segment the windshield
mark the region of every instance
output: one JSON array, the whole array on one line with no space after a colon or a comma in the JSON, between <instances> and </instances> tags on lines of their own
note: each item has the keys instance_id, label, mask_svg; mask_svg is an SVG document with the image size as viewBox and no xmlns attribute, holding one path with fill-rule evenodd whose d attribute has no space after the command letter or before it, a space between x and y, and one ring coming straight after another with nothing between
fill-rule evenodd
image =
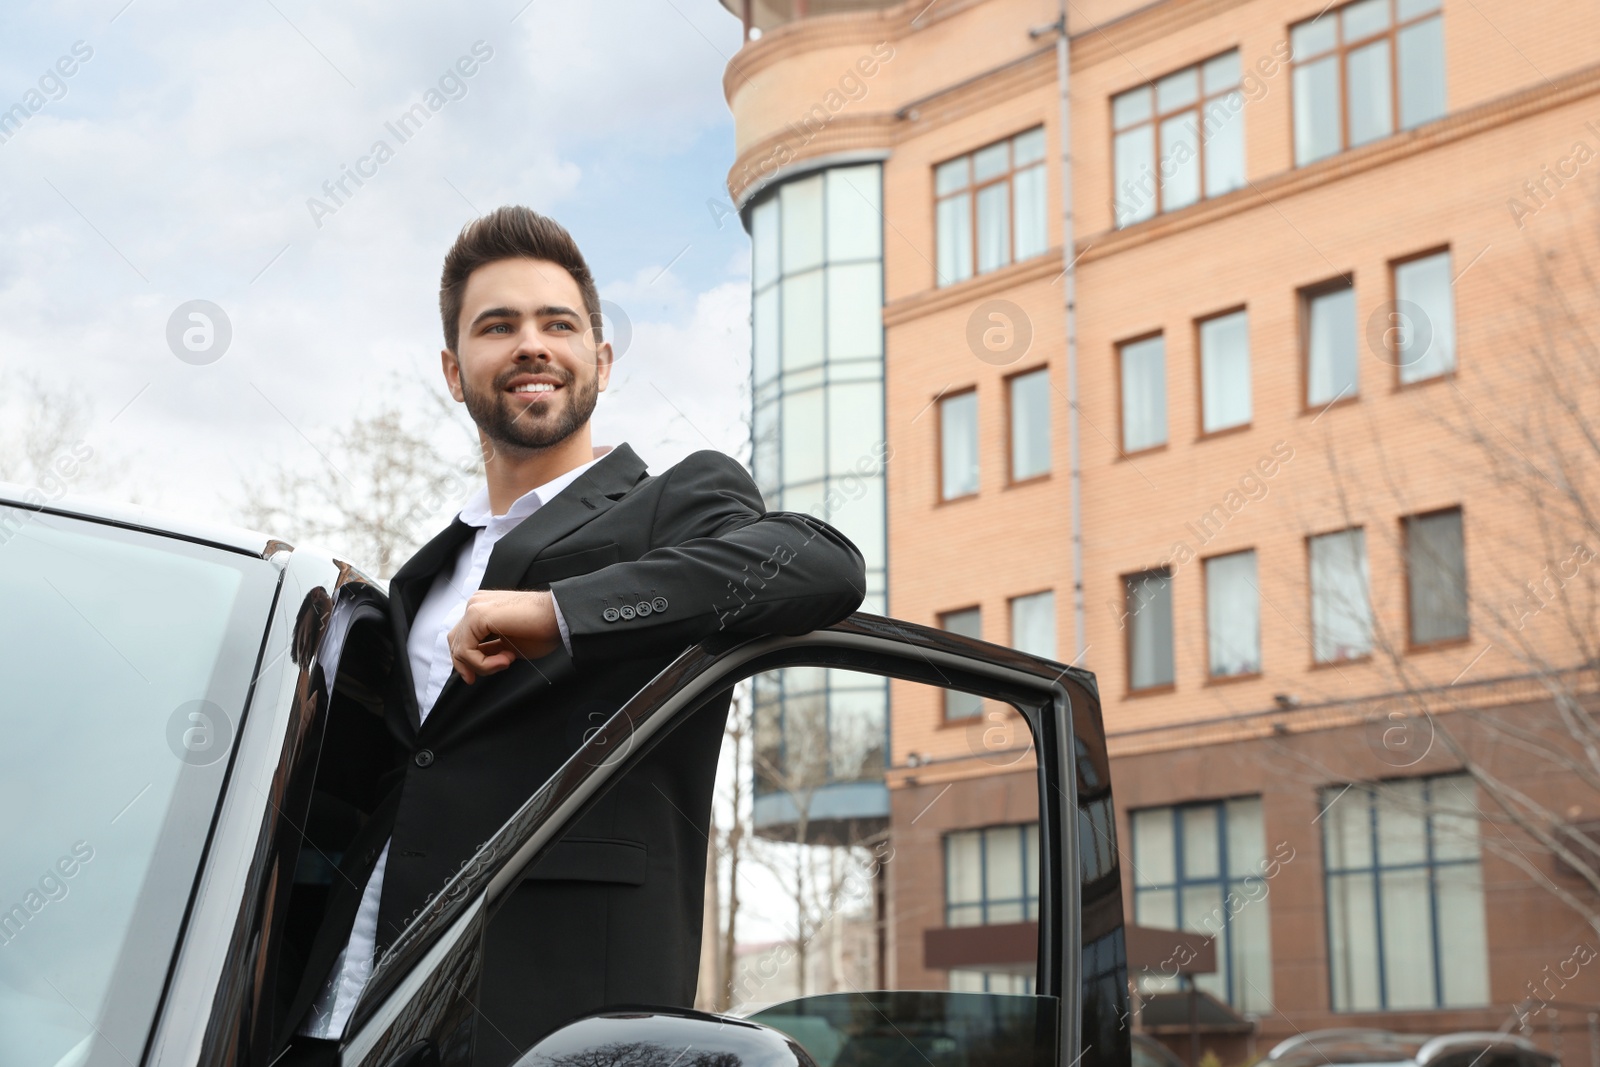
<instances>
[{"instance_id":1,"label":"windshield","mask_svg":"<svg viewBox=\"0 0 1600 1067\"><path fill-rule=\"evenodd\" d=\"M5 847L0 859L0 1067L138 1061L164 984L210 825L269 615L278 571L264 560L151 534L0 506L0 811L6 812Z\"/></svg>"}]
</instances>

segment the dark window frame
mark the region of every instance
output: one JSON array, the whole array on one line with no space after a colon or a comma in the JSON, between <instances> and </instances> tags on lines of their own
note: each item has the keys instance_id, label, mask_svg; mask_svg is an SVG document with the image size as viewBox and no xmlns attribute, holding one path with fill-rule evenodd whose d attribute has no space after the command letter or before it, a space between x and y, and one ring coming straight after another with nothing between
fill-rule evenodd
<instances>
[{"instance_id":1,"label":"dark window frame","mask_svg":"<svg viewBox=\"0 0 1600 1067\"><path fill-rule=\"evenodd\" d=\"M978 402L978 385L972 384L961 388L941 392L934 398L933 405L936 409L935 430L935 454L936 460L935 507L978 497L982 487L982 455L980 421L979 414L976 409ZM944 495L945 476L943 443L944 435L945 402L970 393L974 395L974 439L977 447L978 469L977 488L970 492L948 497Z\"/></svg>"},{"instance_id":2,"label":"dark window frame","mask_svg":"<svg viewBox=\"0 0 1600 1067\"><path fill-rule=\"evenodd\" d=\"M1338 78L1339 146L1332 152L1301 164L1296 157L1295 111L1292 102L1288 112L1290 153L1294 168L1307 167L1333 159L1353 149L1373 145L1417 127L1406 127L1401 123L1398 37L1399 31L1432 19L1442 19L1443 5L1400 22L1396 17L1395 0L1385 0L1391 16L1385 29L1350 41L1344 39L1342 14L1345 9L1363 0L1347 0L1338 6L1323 9L1317 16L1290 24L1289 31L1291 42L1295 30L1325 18L1333 19L1335 38L1334 47L1310 55L1292 56L1289 66L1289 90L1293 95L1295 74L1301 66L1333 55ZM1390 114L1391 124L1389 134L1352 146L1349 137L1349 101L1347 71L1347 54L1384 38L1388 38Z\"/></svg>"},{"instance_id":3,"label":"dark window frame","mask_svg":"<svg viewBox=\"0 0 1600 1067\"><path fill-rule=\"evenodd\" d=\"M1050 478L1054 470L1054 424L1053 411L1047 401L1047 423L1046 432L1049 466L1041 472L1019 479L1015 477L1014 463L1015 457L1015 430L1013 394L1016 379L1039 373L1044 373L1047 393L1055 388L1049 377L1050 365L1046 362L1007 374L1001 379L1004 390L1004 412L1006 455L1006 479L1004 488L1033 484Z\"/></svg>"},{"instance_id":4,"label":"dark window frame","mask_svg":"<svg viewBox=\"0 0 1600 1067\"><path fill-rule=\"evenodd\" d=\"M1173 692L1176 690L1176 608L1169 604L1172 626L1172 646L1171 681L1148 686L1139 687L1134 684L1133 665L1133 645L1132 630L1125 620L1133 618L1138 612L1131 609L1132 595L1132 583L1136 580L1158 577L1166 577L1169 602L1173 596L1172 592L1175 575L1172 567L1164 565L1123 574L1119 579L1122 587L1124 615L1123 632L1125 698L1141 697Z\"/></svg>"},{"instance_id":5,"label":"dark window frame","mask_svg":"<svg viewBox=\"0 0 1600 1067\"><path fill-rule=\"evenodd\" d=\"M1209 574L1206 566L1210 561L1248 553L1255 555L1257 562L1257 578L1259 583L1259 572L1260 555L1258 548L1252 545L1236 549L1219 552L1199 558L1201 572L1204 645L1206 656L1206 685L1224 685L1260 679L1264 673L1264 656L1260 624L1260 607L1261 595L1258 586L1256 592L1258 602L1257 611L1258 628L1256 653L1258 666L1255 671L1224 675L1214 674L1211 669L1210 584Z\"/></svg>"},{"instance_id":6,"label":"dark window frame","mask_svg":"<svg viewBox=\"0 0 1600 1067\"><path fill-rule=\"evenodd\" d=\"M1165 436L1161 442L1130 451L1126 448L1127 440L1126 412L1123 365L1126 347L1158 338L1163 339L1163 367L1162 384L1164 400L1171 396L1167 386L1168 361L1165 349L1165 332L1160 328L1114 342L1116 402L1118 433L1115 446L1120 460L1126 460L1167 449L1171 442L1171 409L1166 414Z\"/></svg>"},{"instance_id":7,"label":"dark window frame","mask_svg":"<svg viewBox=\"0 0 1600 1067\"><path fill-rule=\"evenodd\" d=\"M1317 299L1346 290L1351 292L1353 303L1356 297L1356 288L1354 271L1300 287L1296 292L1298 318L1297 337L1299 351L1301 415L1319 415L1335 407L1357 402L1361 399L1360 378L1360 344L1359 315L1355 315L1356 339L1356 388L1347 395L1336 396L1333 400L1313 403L1309 396L1311 384L1311 306Z\"/></svg>"},{"instance_id":8,"label":"dark window frame","mask_svg":"<svg viewBox=\"0 0 1600 1067\"><path fill-rule=\"evenodd\" d=\"M1132 879L1132 914L1137 915L1139 893L1165 890L1173 892L1175 914L1179 923L1183 922L1183 889L1192 886L1217 886L1223 902L1223 928L1230 928L1235 914L1228 906L1231 882L1242 882L1250 876L1262 877L1260 872L1235 875L1228 869L1228 844L1227 805L1232 801L1255 800L1259 803L1264 837L1267 819L1264 794L1257 792L1132 808L1126 813L1129 832L1128 856L1137 856L1137 815L1149 811L1165 811L1171 814L1173 825L1173 882L1140 886L1137 874ZM1185 847L1182 820L1185 812L1208 808L1214 811L1217 825L1218 873L1215 877L1190 879L1184 876ZM1228 938L1228 979L1225 1000L1231 1005L1236 1004L1238 966L1236 937ZM1249 903L1265 905L1270 896L1270 892ZM1274 961L1269 954L1268 967L1272 967Z\"/></svg>"},{"instance_id":9,"label":"dark window frame","mask_svg":"<svg viewBox=\"0 0 1600 1067\"><path fill-rule=\"evenodd\" d=\"M1399 299L1397 270L1410 264L1438 256L1446 256L1453 276L1450 287L1450 300L1454 303L1454 260L1452 247L1447 243L1388 260L1387 266L1389 308L1397 310ZM1453 362L1450 368L1437 374L1410 382L1403 381L1401 375L1402 368L1398 353L1389 348L1385 340L1385 353L1392 372L1391 392L1397 392L1424 387L1457 378L1460 366L1460 354L1456 336L1451 336ZM1452 314L1452 333L1455 334L1455 316Z\"/></svg>"},{"instance_id":10,"label":"dark window frame","mask_svg":"<svg viewBox=\"0 0 1600 1067\"><path fill-rule=\"evenodd\" d=\"M944 687L941 691L939 727L956 726L964 726L984 720L984 699L971 694L961 693L962 696L970 697L978 702L974 714L951 716L950 709L952 695L959 691ZM983 614L981 602L974 602L965 606L937 612L935 616L935 626L939 629L954 633L946 623L950 617L971 612L977 614L979 636L983 631Z\"/></svg>"},{"instance_id":11,"label":"dark window frame","mask_svg":"<svg viewBox=\"0 0 1600 1067\"><path fill-rule=\"evenodd\" d=\"M1358 1014L1394 1010L1423 1011L1456 1011L1472 1009L1445 1006L1440 952L1438 867L1482 866L1482 846L1474 859L1435 859L1435 820L1440 814L1433 809L1432 785L1438 781L1471 775L1463 771L1451 771L1421 776L1426 813L1423 818L1426 852L1423 862L1384 865L1378 854L1378 790L1383 786L1408 779L1388 779L1372 783L1353 782L1342 786L1328 785L1318 791L1318 805L1324 813L1347 792L1364 796L1367 802L1369 863L1363 866L1333 867L1330 857L1327 822L1319 835L1321 842L1323 905L1329 1010L1338 1014ZM1390 1009L1383 932L1383 907L1381 877L1385 871L1420 870L1427 872L1429 909L1431 919L1430 940L1433 958L1434 1006L1430 1008ZM1335 982L1332 915L1333 879L1337 876L1371 874L1374 915L1376 973L1378 981L1378 1008L1336 1008L1337 986ZM1325 800L1330 793L1338 794L1331 800Z\"/></svg>"},{"instance_id":12,"label":"dark window frame","mask_svg":"<svg viewBox=\"0 0 1600 1067\"><path fill-rule=\"evenodd\" d=\"M1030 893L1027 835L1028 827L1039 828L1038 819L1029 822L988 824L983 826L953 828L941 834L944 911L945 928L953 928L950 919L953 908L978 905L982 922L965 927L993 925L989 920L990 906L1019 905L1024 918L1008 922L1037 922L1039 893L1036 880ZM1016 898L991 898L989 894L989 864L987 850L989 832L1015 830L1020 839L1021 881L1023 896ZM952 904L949 893L951 839L959 834L978 834L980 883L979 900Z\"/></svg>"},{"instance_id":13,"label":"dark window frame","mask_svg":"<svg viewBox=\"0 0 1600 1067\"><path fill-rule=\"evenodd\" d=\"M1239 45L1234 45L1157 77L1112 92L1107 98L1108 159L1110 163L1111 197L1109 208L1113 231L1125 229L1152 221L1161 215L1197 206L1205 201L1237 192L1238 188L1213 195L1206 193L1206 142L1204 116L1208 106L1234 92L1242 92L1245 69L1241 54L1239 82L1227 89L1207 96L1204 85L1204 69L1207 64L1230 53L1240 53ZM1150 217L1118 223L1118 176L1116 172L1116 142L1119 135L1143 126L1152 127L1152 150L1156 181L1154 195L1155 209ZM1199 177L1199 196L1194 202L1169 209L1164 202L1165 186L1160 177L1160 128L1164 122L1188 111L1195 111L1199 146L1196 155ZM1159 82L1192 69L1197 76L1197 98L1195 102L1163 112L1159 110L1156 98L1156 87ZM1149 118L1118 128L1115 118L1115 101L1123 94L1145 89L1151 94L1151 112Z\"/></svg>"},{"instance_id":14,"label":"dark window frame","mask_svg":"<svg viewBox=\"0 0 1600 1067\"><path fill-rule=\"evenodd\" d=\"M1197 387L1195 391L1196 443L1249 430L1253 427L1255 410L1253 390L1254 366L1250 342L1250 320L1248 303L1242 303L1194 318L1192 322L1193 354ZM1245 314L1246 356L1250 371L1247 387L1250 391L1251 418L1244 422L1213 430L1207 430L1205 418L1205 377L1202 329L1207 323L1237 314Z\"/></svg>"},{"instance_id":15,"label":"dark window frame","mask_svg":"<svg viewBox=\"0 0 1600 1067\"><path fill-rule=\"evenodd\" d=\"M1461 504L1400 516L1401 560L1404 576L1403 586L1406 624L1407 652L1418 652L1458 646L1472 641L1470 598L1467 599L1463 617L1464 631L1460 636L1442 638L1430 641L1420 642L1415 639L1416 621L1413 610L1411 524L1413 520L1432 518L1452 513L1456 514L1461 536L1461 553L1460 566L1463 577L1463 596L1468 587L1466 578L1467 558L1465 514Z\"/></svg>"},{"instance_id":16,"label":"dark window frame","mask_svg":"<svg viewBox=\"0 0 1600 1067\"><path fill-rule=\"evenodd\" d=\"M1372 600L1370 554L1366 552L1365 523L1355 523L1347 526L1306 535L1304 541L1308 621L1310 663L1310 670L1336 669L1342 666L1370 662L1374 655L1371 647L1362 655L1337 659L1317 660L1316 649L1317 640L1314 579L1311 544L1321 537L1361 530L1363 536L1363 555L1367 560L1368 576L1365 590L1369 623L1376 627L1375 609ZM1369 635L1371 644L1376 644L1376 633Z\"/></svg>"},{"instance_id":17,"label":"dark window frame","mask_svg":"<svg viewBox=\"0 0 1600 1067\"><path fill-rule=\"evenodd\" d=\"M935 244L933 267L936 289L953 287L1024 261L1016 256L1016 203L1014 179L1019 172L1036 168L1046 169L1046 227L1045 248L1027 259L1035 259L1049 254L1048 166L1049 162L1048 133L1044 122L1040 121L965 152L933 163L929 171L932 210L931 227ZM987 270L978 270L978 219L977 200L979 192L1001 182L1008 184L1007 240L1007 261ZM945 201L965 196L969 204L969 272L963 277L946 281L939 276L939 208ZM1008 145L1007 169L1000 175L979 181L973 178L973 161L978 154L1001 144ZM1017 168L1013 141L1036 130L1045 131L1046 145L1044 155L1038 160ZM938 172L941 167L964 159L967 163L968 181L961 189L942 195L938 192Z\"/></svg>"}]
</instances>

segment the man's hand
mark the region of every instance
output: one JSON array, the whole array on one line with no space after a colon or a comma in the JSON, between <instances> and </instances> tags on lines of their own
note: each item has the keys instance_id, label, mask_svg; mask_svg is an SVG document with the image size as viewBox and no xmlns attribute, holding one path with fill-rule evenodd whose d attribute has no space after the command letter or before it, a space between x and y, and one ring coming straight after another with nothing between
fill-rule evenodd
<instances>
[{"instance_id":1,"label":"man's hand","mask_svg":"<svg viewBox=\"0 0 1600 1067\"><path fill-rule=\"evenodd\" d=\"M472 684L477 676L493 674L505 669L517 658L538 659L554 651L561 643L552 594L548 591L480 590L469 598L462 618L450 632L447 639L454 667L466 683Z\"/></svg>"}]
</instances>

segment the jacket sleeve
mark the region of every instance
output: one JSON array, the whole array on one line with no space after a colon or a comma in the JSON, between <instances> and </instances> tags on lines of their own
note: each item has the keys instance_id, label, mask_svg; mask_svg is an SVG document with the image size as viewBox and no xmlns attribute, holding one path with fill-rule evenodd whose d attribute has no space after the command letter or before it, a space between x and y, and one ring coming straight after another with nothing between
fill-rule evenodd
<instances>
[{"instance_id":1,"label":"jacket sleeve","mask_svg":"<svg viewBox=\"0 0 1600 1067\"><path fill-rule=\"evenodd\" d=\"M718 632L798 635L840 621L860 606L865 594L864 556L849 539L828 523L805 514L766 511L759 491L743 466L720 452L704 450L692 454L667 472L652 524L651 549L638 558L551 583L551 592L561 603L576 666L617 658L676 653Z\"/></svg>"}]
</instances>

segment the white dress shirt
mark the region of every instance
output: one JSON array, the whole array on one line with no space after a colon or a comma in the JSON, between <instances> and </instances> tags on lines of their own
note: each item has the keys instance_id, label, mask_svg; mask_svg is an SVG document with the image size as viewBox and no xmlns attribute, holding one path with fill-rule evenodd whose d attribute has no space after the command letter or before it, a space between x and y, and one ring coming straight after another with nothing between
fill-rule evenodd
<instances>
[{"instance_id":1,"label":"white dress shirt","mask_svg":"<svg viewBox=\"0 0 1600 1067\"><path fill-rule=\"evenodd\" d=\"M595 447L593 459L521 495L502 516L492 514L486 486L479 489L458 512L462 522L479 529L460 549L454 562L441 568L419 608L408 633L407 652L421 721L425 720L454 669L447 636L464 614L466 604L481 583L492 550L501 538L555 496L609 451L612 446ZM367 883L347 946L342 950L298 1033L311 1037L334 1038L340 1036L359 995L371 975L382 885L389 848L386 842ZM555 612L563 644L571 652L570 635L558 605Z\"/></svg>"}]
</instances>

